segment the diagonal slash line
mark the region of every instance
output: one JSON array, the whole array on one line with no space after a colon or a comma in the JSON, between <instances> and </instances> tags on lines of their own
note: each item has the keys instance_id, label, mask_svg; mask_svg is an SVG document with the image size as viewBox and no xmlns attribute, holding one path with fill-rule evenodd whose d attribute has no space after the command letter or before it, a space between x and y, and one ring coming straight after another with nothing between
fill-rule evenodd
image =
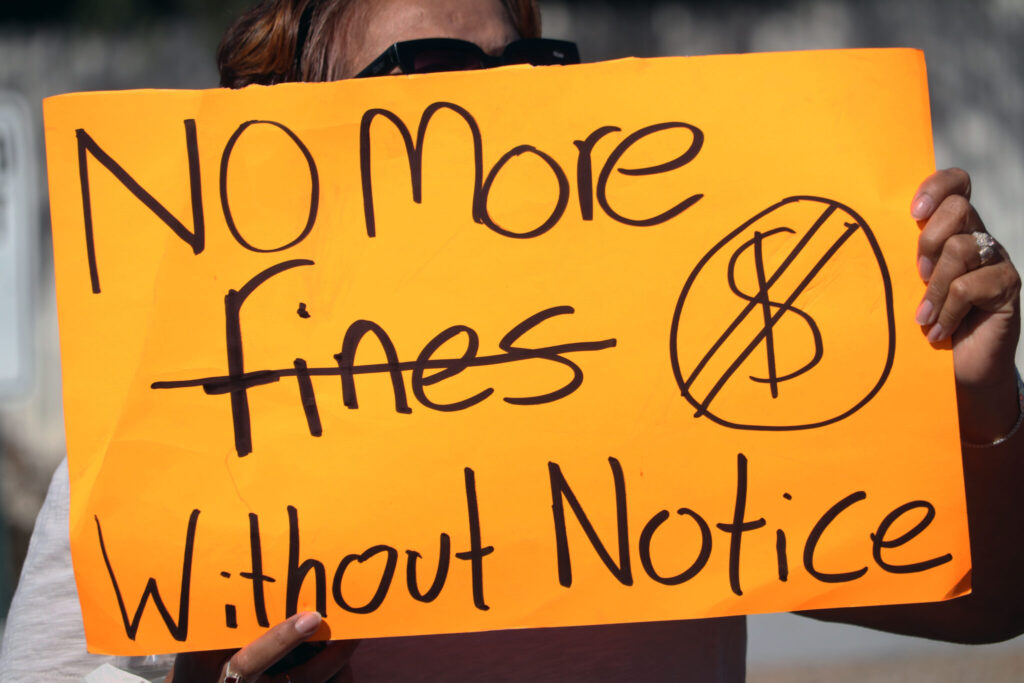
<instances>
[{"instance_id":1,"label":"diagonal slash line","mask_svg":"<svg viewBox=\"0 0 1024 683\"><path fill-rule=\"evenodd\" d=\"M688 380L682 383L682 388L684 395L713 356L744 320L758 305L756 299L747 304L711 347L707 353L694 369ZM765 285L767 291L781 276L803 250L818 231L837 209L837 205L833 204L824 210L816 222L801 239L793 250L780 265ZM703 414L706 405L703 405L699 413Z\"/></svg>"},{"instance_id":2,"label":"diagonal slash line","mask_svg":"<svg viewBox=\"0 0 1024 683\"><path fill-rule=\"evenodd\" d=\"M788 308L792 306L796 299L813 280L819 272L841 247L861 226L856 223L848 223L844 232L814 266L784 303L777 313L772 316L770 324L760 331L726 371L702 402L694 417L704 416L711 402L733 374L766 336L767 330L772 326L786 313ZM754 308L752 303L748 308Z\"/></svg>"},{"instance_id":3,"label":"diagonal slash line","mask_svg":"<svg viewBox=\"0 0 1024 683\"><path fill-rule=\"evenodd\" d=\"M763 254L763 234L759 231L755 231L754 251L755 267L759 290L758 289L757 301L761 304L766 334L765 341L766 345L770 392L773 398L778 398L778 384L774 348L774 337L773 326L771 321L772 313L768 287L765 277Z\"/></svg>"}]
</instances>

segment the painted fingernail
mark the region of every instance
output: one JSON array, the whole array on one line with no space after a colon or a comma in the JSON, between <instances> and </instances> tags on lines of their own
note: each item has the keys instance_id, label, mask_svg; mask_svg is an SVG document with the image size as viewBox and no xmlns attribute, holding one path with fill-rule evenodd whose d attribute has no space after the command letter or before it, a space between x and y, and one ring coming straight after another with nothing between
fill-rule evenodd
<instances>
[{"instance_id":1,"label":"painted fingernail","mask_svg":"<svg viewBox=\"0 0 1024 683\"><path fill-rule=\"evenodd\" d=\"M928 334L927 338L930 343L936 343L940 341L944 336L945 332L940 324L936 323L931 329Z\"/></svg>"},{"instance_id":2,"label":"painted fingernail","mask_svg":"<svg viewBox=\"0 0 1024 683\"><path fill-rule=\"evenodd\" d=\"M930 279L934 266L932 260L924 256L920 256L918 264L920 276L926 283Z\"/></svg>"},{"instance_id":3,"label":"painted fingernail","mask_svg":"<svg viewBox=\"0 0 1024 683\"><path fill-rule=\"evenodd\" d=\"M918 220L922 220L931 215L935 207L933 199L929 195L922 193L916 197L912 204L912 217Z\"/></svg>"},{"instance_id":4,"label":"painted fingernail","mask_svg":"<svg viewBox=\"0 0 1024 683\"><path fill-rule=\"evenodd\" d=\"M303 635L310 635L318 629L322 621L321 615L315 612L312 612L301 615L296 621L295 626L296 631Z\"/></svg>"},{"instance_id":5,"label":"painted fingernail","mask_svg":"<svg viewBox=\"0 0 1024 683\"><path fill-rule=\"evenodd\" d=\"M917 310L915 318L917 324L922 326L930 324L931 320L930 319L934 310L934 305L928 300L926 299L922 301Z\"/></svg>"}]
</instances>

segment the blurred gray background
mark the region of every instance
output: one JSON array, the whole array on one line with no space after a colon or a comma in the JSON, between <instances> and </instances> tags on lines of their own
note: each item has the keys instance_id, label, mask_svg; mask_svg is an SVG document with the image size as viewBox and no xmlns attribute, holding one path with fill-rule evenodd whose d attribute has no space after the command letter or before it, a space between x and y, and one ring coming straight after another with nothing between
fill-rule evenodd
<instances>
[{"instance_id":1,"label":"blurred gray background","mask_svg":"<svg viewBox=\"0 0 1024 683\"><path fill-rule=\"evenodd\" d=\"M53 0L46 2L4 0L0 9L0 508L7 530L0 534L0 618L4 613L50 475L64 453L59 361L40 108L42 97L71 91L140 88L205 88L217 85L213 55L219 37L233 16L251 3L245 0ZM938 166L963 166L973 175L975 203L993 234L1007 247L1017 263L1024 263L1024 219L1017 205L1024 190L1024 0L877 0L675 1L541 0L546 35L576 40L586 61L626 56L686 55L823 48L908 46L924 49L928 62ZM750 619L749 676L751 681L939 681L1024 679L1024 640L983 647L959 647L819 623L786 614Z\"/></svg>"}]
</instances>

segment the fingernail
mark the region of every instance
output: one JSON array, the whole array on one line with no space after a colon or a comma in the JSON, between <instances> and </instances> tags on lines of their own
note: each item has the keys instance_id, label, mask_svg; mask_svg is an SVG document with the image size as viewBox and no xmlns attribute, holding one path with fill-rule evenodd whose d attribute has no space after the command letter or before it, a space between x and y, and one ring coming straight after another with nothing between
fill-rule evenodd
<instances>
[{"instance_id":1,"label":"fingernail","mask_svg":"<svg viewBox=\"0 0 1024 683\"><path fill-rule=\"evenodd\" d=\"M932 260L924 256L920 256L918 264L919 272L922 279L927 282L932 274L934 266Z\"/></svg>"},{"instance_id":2,"label":"fingernail","mask_svg":"<svg viewBox=\"0 0 1024 683\"><path fill-rule=\"evenodd\" d=\"M934 306L929 300L925 299L921 303L916 313L915 319L918 325L924 326L929 324L931 321L930 319L934 310Z\"/></svg>"},{"instance_id":3,"label":"fingernail","mask_svg":"<svg viewBox=\"0 0 1024 683\"><path fill-rule=\"evenodd\" d=\"M928 195L923 193L916 197L912 204L912 217L918 220L922 220L931 215L935 208L933 199Z\"/></svg>"},{"instance_id":4,"label":"fingernail","mask_svg":"<svg viewBox=\"0 0 1024 683\"><path fill-rule=\"evenodd\" d=\"M318 629L322 621L321 615L315 611L301 615L296 621L295 626L296 631L303 635L311 635Z\"/></svg>"},{"instance_id":5,"label":"fingernail","mask_svg":"<svg viewBox=\"0 0 1024 683\"><path fill-rule=\"evenodd\" d=\"M936 323L931 329L928 334L927 338L930 343L936 343L940 341L944 336L944 330L940 324Z\"/></svg>"}]
</instances>

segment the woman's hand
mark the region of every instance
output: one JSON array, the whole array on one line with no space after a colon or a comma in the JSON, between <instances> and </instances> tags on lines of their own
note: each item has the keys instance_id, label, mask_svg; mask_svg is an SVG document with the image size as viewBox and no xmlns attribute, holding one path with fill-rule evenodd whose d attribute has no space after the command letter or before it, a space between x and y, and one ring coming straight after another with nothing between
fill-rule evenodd
<instances>
[{"instance_id":1,"label":"woman's hand","mask_svg":"<svg viewBox=\"0 0 1024 683\"><path fill-rule=\"evenodd\" d=\"M1010 431L1017 420L1018 410L1014 357L1020 330L1019 294L1022 280L1002 247L996 244L994 258L982 266L980 251L973 233L986 230L970 201L971 181L966 171L954 168L936 172L922 183L912 201L911 214L922 226L919 242L919 271L928 288L917 312L917 321L925 330L930 342L937 343L952 339L962 438L969 443L990 443Z\"/></svg>"},{"instance_id":2,"label":"woman's hand","mask_svg":"<svg viewBox=\"0 0 1024 683\"><path fill-rule=\"evenodd\" d=\"M952 340L961 436L966 444L988 445L1011 433L1019 415L1014 357L1020 330L1019 294L1021 279L1002 248L996 245L993 258L983 265L980 248L973 234L986 230L970 202L970 177L958 168L935 172L920 185L911 203L911 212L922 228L918 248L919 270L928 287L917 312L917 321L933 344ZM1024 545L1006 540L1024 537L1024 509L1020 505L1020 482L1024 480L1024 433L1020 432L983 453L964 453L963 470L971 548L971 593L952 600L931 603L825 610L807 614L816 618L860 625L890 632L961 643L995 643L1024 634Z\"/></svg>"},{"instance_id":3,"label":"woman's hand","mask_svg":"<svg viewBox=\"0 0 1024 683\"><path fill-rule=\"evenodd\" d=\"M309 659L272 676L265 673L317 632L322 622L320 615L314 611L298 614L277 625L245 647L236 651L231 650L187 653L179 654L176 658L174 668L166 679L166 683L268 683L272 682L315 683L332 683L352 680L348 662L359 641L337 641L329 643L319 652Z\"/></svg>"}]
</instances>

